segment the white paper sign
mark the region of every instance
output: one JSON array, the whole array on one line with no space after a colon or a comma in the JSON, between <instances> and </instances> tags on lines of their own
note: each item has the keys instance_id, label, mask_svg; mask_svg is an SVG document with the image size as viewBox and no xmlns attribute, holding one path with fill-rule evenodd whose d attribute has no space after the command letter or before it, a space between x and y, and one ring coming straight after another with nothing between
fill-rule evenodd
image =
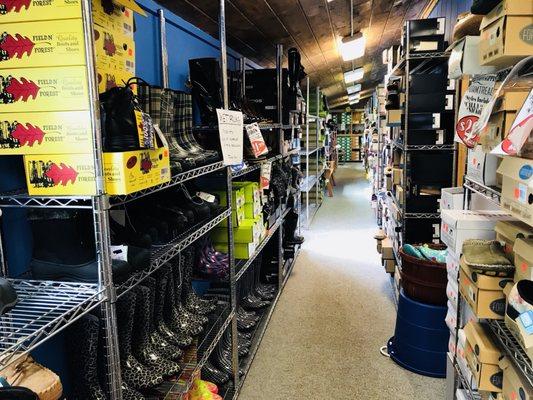
<instances>
[{"instance_id":1,"label":"white paper sign","mask_svg":"<svg viewBox=\"0 0 533 400\"><path fill-rule=\"evenodd\" d=\"M233 111L221 109L217 109L217 113L220 139L224 165L235 165L243 162L243 114L239 111Z\"/></svg>"},{"instance_id":2,"label":"white paper sign","mask_svg":"<svg viewBox=\"0 0 533 400\"><path fill-rule=\"evenodd\" d=\"M520 151L531 135L533 131L533 89L531 89L528 96L516 117L505 139L491 151L492 154L503 155L517 155Z\"/></svg>"},{"instance_id":3,"label":"white paper sign","mask_svg":"<svg viewBox=\"0 0 533 400\"><path fill-rule=\"evenodd\" d=\"M272 163L270 162L266 162L261 165L260 178L260 190L269 189L271 174L272 167Z\"/></svg>"},{"instance_id":4,"label":"white paper sign","mask_svg":"<svg viewBox=\"0 0 533 400\"><path fill-rule=\"evenodd\" d=\"M475 131L475 126L487 105L493 101L493 92L496 79L496 75L480 75L472 77L472 82L462 99L459 110L455 132L455 141L464 143L469 148L473 148L479 142L479 131Z\"/></svg>"},{"instance_id":5,"label":"white paper sign","mask_svg":"<svg viewBox=\"0 0 533 400\"><path fill-rule=\"evenodd\" d=\"M268 153L268 149L265 142L261 131L257 123L254 123L246 125L246 131L251 144L252 150L256 158L260 156Z\"/></svg>"}]
</instances>

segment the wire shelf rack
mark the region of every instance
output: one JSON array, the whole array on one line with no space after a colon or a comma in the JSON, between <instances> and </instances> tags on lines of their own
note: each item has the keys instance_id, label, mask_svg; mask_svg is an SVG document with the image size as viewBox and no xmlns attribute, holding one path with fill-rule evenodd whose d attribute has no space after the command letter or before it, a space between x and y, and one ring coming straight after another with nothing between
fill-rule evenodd
<instances>
[{"instance_id":1,"label":"wire shelf rack","mask_svg":"<svg viewBox=\"0 0 533 400\"><path fill-rule=\"evenodd\" d=\"M301 192L305 193L310 191L315 185L318 181L318 179L317 175L311 175L306 177L305 177L301 184L300 188Z\"/></svg>"},{"instance_id":2,"label":"wire shelf rack","mask_svg":"<svg viewBox=\"0 0 533 400\"><path fill-rule=\"evenodd\" d=\"M203 236L220 223L231 215L231 209L228 208L221 212L213 218L195 225L171 242L163 246L158 246L152 253L150 266L144 270L133 275L117 288L118 294L118 298L138 285L169 261L198 239Z\"/></svg>"},{"instance_id":3,"label":"wire shelf rack","mask_svg":"<svg viewBox=\"0 0 533 400\"><path fill-rule=\"evenodd\" d=\"M160 191L180 184L192 179L214 172L218 171L224 168L223 161L185 171L172 177L170 181L162 184L158 185L123 196L110 196L109 202L112 207L120 206L143 197Z\"/></svg>"},{"instance_id":4,"label":"wire shelf rack","mask_svg":"<svg viewBox=\"0 0 533 400\"><path fill-rule=\"evenodd\" d=\"M516 339L506 326L504 322L499 320L488 320L488 325L501 346L507 355L527 380L529 384L533 387L533 366L532 362L529 358Z\"/></svg>"},{"instance_id":5,"label":"wire shelf rack","mask_svg":"<svg viewBox=\"0 0 533 400\"><path fill-rule=\"evenodd\" d=\"M18 303L12 310L0 317L0 368L8 364L17 358L31 351L41 344L67 327L82 316L104 301L103 290L95 284L9 279L18 295Z\"/></svg>"},{"instance_id":6,"label":"wire shelf rack","mask_svg":"<svg viewBox=\"0 0 533 400\"><path fill-rule=\"evenodd\" d=\"M281 155L276 155L264 161L249 165L246 167L240 170L233 172L232 173L232 178L236 178L247 174L260 169L263 164L270 162L274 162L283 158L283 156Z\"/></svg>"},{"instance_id":7,"label":"wire shelf rack","mask_svg":"<svg viewBox=\"0 0 533 400\"><path fill-rule=\"evenodd\" d=\"M424 145L406 145L399 140L395 140L391 142L393 147L405 151L430 151L434 150L441 151L454 151L456 148L454 144L446 144Z\"/></svg>"},{"instance_id":8,"label":"wire shelf rack","mask_svg":"<svg viewBox=\"0 0 533 400\"><path fill-rule=\"evenodd\" d=\"M451 52L446 51L443 51L439 52L421 52L413 53L409 54L407 58L410 60L416 59L437 58L448 58L451 54Z\"/></svg>"},{"instance_id":9,"label":"wire shelf rack","mask_svg":"<svg viewBox=\"0 0 533 400\"><path fill-rule=\"evenodd\" d=\"M218 304L217 310L212 315L209 326L201 338L197 340L196 351L197 357L190 360L186 360L182 366L182 370L179 376L162 384L157 388L157 392L163 395L158 397L167 400L174 400L181 399L191 388L194 380L205 364L216 346L229 326L235 314L227 303Z\"/></svg>"},{"instance_id":10,"label":"wire shelf rack","mask_svg":"<svg viewBox=\"0 0 533 400\"><path fill-rule=\"evenodd\" d=\"M42 207L53 208L65 208L88 209L92 209L91 196L47 196L35 197L28 194L26 190L16 190L14 191L0 193L0 207L15 207L38 208Z\"/></svg>"},{"instance_id":11,"label":"wire shelf rack","mask_svg":"<svg viewBox=\"0 0 533 400\"><path fill-rule=\"evenodd\" d=\"M499 205L501 198L501 193L499 189L495 187L490 187L479 183L474 181L467 177L465 177L464 186L467 189L471 191L479 194L483 196L489 200Z\"/></svg>"},{"instance_id":12,"label":"wire shelf rack","mask_svg":"<svg viewBox=\"0 0 533 400\"><path fill-rule=\"evenodd\" d=\"M251 265L255 259L261 252L281 225L284 219L288 212L287 209L282 215L275 223L268 232L266 236L249 259L237 261L235 268L236 272L235 276L235 280L238 281Z\"/></svg>"},{"instance_id":13,"label":"wire shelf rack","mask_svg":"<svg viewBox=\"0 0 533 400\"><path fill-rule=\"evenodd\" d=\"M481 396L478 391L474 390L469 383L468 383L463 374L457 363L458 362L454 362L454 367L456 371L456 375L459 377L460 383L462 387L466 392L470 400L482 400Z\"/></svg>"},{"instance_id":14,"label":"wire shelf rack","mask_svg":"<svg viewBox=\"0 0 533 400\"><path fill-rule=\"evenodd\" d=\"M441 217L440 213L405 213L404 218L408 218L425 219L440 219Z\"/></svg>"}]
</instances>

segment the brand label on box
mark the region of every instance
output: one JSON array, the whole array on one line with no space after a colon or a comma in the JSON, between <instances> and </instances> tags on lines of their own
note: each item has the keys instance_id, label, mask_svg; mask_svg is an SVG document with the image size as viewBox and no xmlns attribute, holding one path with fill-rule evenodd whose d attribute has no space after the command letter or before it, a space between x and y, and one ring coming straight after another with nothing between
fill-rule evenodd
<instances>
[{"instance_id":1,"label":"brand label on box","mask_svg":"<svg viewBox=\"0 0 533 400\"><path fill-rule=\"evenodd\" d=\"M116 69L133 74L135 74L135 46L133 38L105 29L101 27L95 26L94 30L96 55L97 59L97 68L110 69Z\"/></svg>"},{"instance_id":2,"label":"brand label on box","mask_svg":"<svg viewBox=\"0 0 533 400\"><path fill-rule=\"evenodd\" d=\"M105 11L101 0L92 0L92 6L93 20L94 24L105 28L116 33L128 36L133 37L134 30L133 11L116 2L110 2L112 6L112 11L106 10Z\"/></svg>"},{"instance_id":3,"label":"brand label on box","mask_svg":"<svg viewBox=\"0 0 533 400\"><path fill-rule=\"evenodd\" d=\"M0 70L0 112L72 111L89 109L89 97L86 67L82 66L72 66L70 67L36 68Z\"/></svg>"},{"instance_id":4,"label":"brand label on box","mask_svg":"<svg viewBox=\"0 0 533 400\"><path fill-rule=\"evenodd\" d=\"M85 64L85 51L83 27L83 23L81 19L73 20L36 22L2 25L0 39L0 67L5 68L65 66Z\"/></svg>"},{"instance_id":5,"label":"brand label on box","mask_svg":"<svg viewBox=\"0 0 533 400\"><path fill-rule=\"evenodd\" d=\"M6 23L64 19L71 18L81 18L81 0L0 0L0 24Z\"/></svg>"},{"instance_id":6,"label":"brand label on box","mask_svg":"<svg viewBox=\"0 0 533 400\"><path fill-rule=\"evenodd\" d=\"M31 154L56 154L91 153L93 148L92 137L92 122L88 111L74 111L70 112L50 112L2 114L0 121L0 155Z\"/></svg>"}]
</instances>

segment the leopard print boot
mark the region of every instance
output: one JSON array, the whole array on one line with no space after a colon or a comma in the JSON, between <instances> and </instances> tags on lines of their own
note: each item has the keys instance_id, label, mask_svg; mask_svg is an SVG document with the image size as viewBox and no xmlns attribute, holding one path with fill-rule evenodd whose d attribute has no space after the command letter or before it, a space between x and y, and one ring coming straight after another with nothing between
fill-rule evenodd
<instances>
[{"instance_id":1,"label":"leopard print boot","mask_svg":"<svg viewBox=\"0 0 533 400\"><path fill-rule=\"evenodd\" d=\"M211 313L216 309L216 305L214 301L206 300L199 297L195 292L192 286L192 279L195 256L194 248L191 246L183 251L182 256L181 263L183 270L183 278L182 301L186 309L193 313L195 313L203 316Z\"/></svg>"}]
</instances>

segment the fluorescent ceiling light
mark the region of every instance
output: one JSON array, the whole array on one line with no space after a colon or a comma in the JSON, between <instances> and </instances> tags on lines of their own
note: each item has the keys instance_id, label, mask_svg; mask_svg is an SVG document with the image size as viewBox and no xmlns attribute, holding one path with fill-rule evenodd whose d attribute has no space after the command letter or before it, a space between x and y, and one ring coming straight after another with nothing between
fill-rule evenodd
<instances>
[{"instance_id":1,"label":"fluorescent ceiling light","mask_svg":"<svg viewBox=\"0 0 533 400\"><path fill-rule=\"evenodd\" d=\"M360 93L356 93L348 96L349 101L353 101L357 100L357 102L360 98Z\"/></svg>"},{"instance_id":2,"label":"fluorescent ceiling light","mask_svg":"<svg viewBox=\"0 0 533 400\"><path fill-rule=\"evenodd\" d=\"M355 84L355 85L348 87L347 86L347 90L348 94L351 94L356 93L361 91L362 87L362 85L360 84Z\"/></svg>"},{"instance_id":3,"label":"fluorescent ceiling light","mask_svg":"<svg viewBox=\"0 0 533 400\"><path fill-rule=\"evenodd\" d=\"M349 61L354 60L361 57L365 54L365 45L366 43L363 34L359 32L355 35L342 38L340 45L340 49L341 55L344 61Z\"/></svg>"},{"instance_id":4,"label":"fluorescent ceiling light","mask_svg":"<svg viewBox=\"0 0 533 400\"><path fill-rule=\"evenodd\" d=\"M350 71L344 73L344 78L346 83L350 83L354 82L359 81L363 79L364 73L364 69L365 68L361 67L354 70Z\"/></svg>"}]
</instances>

